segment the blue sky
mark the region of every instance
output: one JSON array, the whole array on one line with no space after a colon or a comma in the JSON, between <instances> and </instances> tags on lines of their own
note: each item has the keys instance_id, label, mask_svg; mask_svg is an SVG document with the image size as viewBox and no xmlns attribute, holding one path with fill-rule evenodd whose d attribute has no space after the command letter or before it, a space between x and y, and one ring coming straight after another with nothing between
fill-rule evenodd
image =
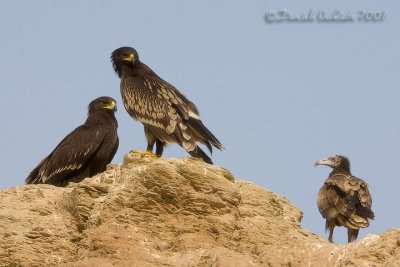
<instances>
[{"instance_id":1,"label":"blue sky","mask_svg":"<svg viewBox=\"0 0 400 267\"><path fill-rule=\"evenodd\" d=\"M313 168L314 162L326 156L341 154L350 157L353 174L368 181L373 197L373 207L376 217L369 228L361 230L360 238L369 233L380 233L391 227L399 227L400 213L397 196L400 185L398 170L400 155L399 54L400 3L395 0L380 1L360 0L351 2L342 0L326 3L319 1L226 1L152 1L0 1L0 31L1 37L0 62L2 105L0 132L1 164L0 189L23 184L26 176L58 143L62 138L86 119L86 107L92 99L104 95L116 98L119 106L118 113L120 146L113 163L121 163L124 154L133 149L146 149L143 126L131 119L124 109L119 91L119 78L114 74L109 58L112 51L121 46L131 46L137 49L141 59L163 78L173 84L199 107L203 121L227 148L222 152L216 151L212 157L215 164L228 168L238 178L248 180L287 197L304 211L303 227L325 237L323 220L316 207L316 194L331 170L326 167ZM310 10L331 12L338 9L355 17L354 23L265 23L263 18L267 11L283 10L296 15ZM357 21L361 10L374 12L385 11L387 15L384 21L377 23ZM164 157L187 157L186 153L177 145L171 145L165 150ZM344 228L335 230L334 241L346 243L346 232Z\"/></svg>"}]
</instances>

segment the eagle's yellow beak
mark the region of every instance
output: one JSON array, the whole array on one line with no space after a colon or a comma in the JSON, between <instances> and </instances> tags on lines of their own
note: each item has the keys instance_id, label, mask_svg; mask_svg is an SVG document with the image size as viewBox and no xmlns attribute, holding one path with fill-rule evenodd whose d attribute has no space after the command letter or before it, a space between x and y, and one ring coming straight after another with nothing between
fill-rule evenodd
<instances>
[{"instance_id":1,"label":"eagle's yellow beak","mask_svg":"<svg viewBox=\"0 0 400 267\"><path fill-rule=\"evenodd\" d=\"M106 104L103 108L112 110L116 110L116 103L117 102L114 101L110 102L107 106Z\"/></svg>"},{"instance_id":2,"label":"eagle's yellow beak","mask_svg":"<svg viewBox=\"0 0 400 267\"><path fill-rule=\"evenodd\" d=\"M134 54L130 54L129 57L124 58L121 60L127 61L131 61L129 62L133 61L134 57L135 57Z\"/></svg>"}]
</instances>

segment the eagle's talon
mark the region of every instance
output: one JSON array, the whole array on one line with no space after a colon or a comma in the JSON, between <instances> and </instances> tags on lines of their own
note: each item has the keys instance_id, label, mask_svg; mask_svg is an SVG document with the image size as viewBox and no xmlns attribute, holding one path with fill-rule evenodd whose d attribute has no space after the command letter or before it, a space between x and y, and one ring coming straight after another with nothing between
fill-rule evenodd
<instances>
[{"instance_id":1,"label":"eagle's talon","mask_svg":"<svg viewBox=\"0 0 400 267\"><path fill-rule=\"evenodd\" d=\"M146 155L151 157L154 158L159 158L159 157L150 151L144 151L136 150L132 150L131 153L135 153L140 154L141 158L140 156L141 159L146 156Z\"/></svg>"}]
</instances>

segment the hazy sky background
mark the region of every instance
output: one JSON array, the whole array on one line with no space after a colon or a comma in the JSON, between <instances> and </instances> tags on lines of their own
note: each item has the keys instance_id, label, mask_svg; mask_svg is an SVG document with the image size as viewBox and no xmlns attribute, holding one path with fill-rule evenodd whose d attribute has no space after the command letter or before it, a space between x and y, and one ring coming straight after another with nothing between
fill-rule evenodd
<instances>
[{"instance_id":1,"label":"hazy sky background","mask_svg":"<svg viewBox=\"0 0 400 267\"><path fill-rule=\"evenodd\" d=\"M0 188L24 184L24 179L43 157L49 154L64 136L85 121L88 103L99 96L106 95L117 98L120 144L114 163L121 163L124 154L133 149L146 149L146 143L142 125L130 118L123 106L119 90L119 78L114 74L109 58L112 51L121 46L134 46L138 51L141 59L163 78L173 84L199 107L203 121L227 148L222 152L216 151L212 157L215 164L228 168L238 178L248 180L287 197L304 212L302 226L326 238L324 222L316 206L317 192L331 170L327 167L314 168L314 162L329 155L342 154L351 159L353 174L368 181L373 198L373 207L376 217L369 228L360 230L360 239L369 233L378 233L400 225L399 192L400 132L399 77L400 17L398 0L374 1L369 0L320 2L316 1L231 1L51 1L0 1L0 62L2 106L0 132L1 165ZM268 24L263 19L266 11L283 9L295 15L311 10L332 12L336 9L351 13L356 20L352 23L290 23ZM388 12L386 19L380 23L357 22L360 10ZM177 145L171 145L165 150L164 157L187 157L186 153ZM338 242L347 242L345 228L336 228L334 238Z\"/></svg>"}]
</instances>

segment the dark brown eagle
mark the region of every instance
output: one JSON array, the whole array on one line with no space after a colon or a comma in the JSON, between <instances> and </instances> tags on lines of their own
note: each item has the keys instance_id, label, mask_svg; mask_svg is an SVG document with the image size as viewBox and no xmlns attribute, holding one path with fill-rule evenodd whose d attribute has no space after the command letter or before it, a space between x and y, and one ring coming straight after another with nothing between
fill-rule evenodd
<instances>
[{"instance_id":1,"label":"dark brown eagle","mask_svg":"<svg viewBox=\"0 0 400 267\"><path fill-rule=\"evenodd\" d=\"M197 146L196 142L199 142L207 146L212 154L212 146L221 150L223 147L219 140L207 129L200 119L198 108L172 85L162 79L146 65L140 61L137 51L130 47L122 47L117 49L112 53L111 58L115 72L117 73L121 80L120 89L125 108L132 118L139 121L144 125L144 129L148 144L146 154L152 155L154 144L156 144L156 154L159 158L162 155L165 144L177 143L189 153L193 157L201 158L206 162L212 164L210 157Z\"/></svg>"},{"instance_id":2,"label":"dark brown eagle","mask_svg":"<svg viewBox=\"0 0 400 267\"><path fill-rule=\"evenodd\" d=\"M67 135L47 157L42 160L39 164L29 175L25 180L26 184L40 184L44 183L59 186L65 186L70 182L81 182L85 177L90 177L105 170L107 164L111 162L117 150L119 142L117 131L117 121L115 117L116 106L116 102L113 98L107 97L101 97L92 101L88 107L88 116L86 122Z\"/></svg>"},{"instance_id":3,"label":"dark brown eagle","mask_svg":"<svg viewBox=\"0 0 400 267\"><path fill-rule=\"evenodd\" d=\"M326 220L326 231L329 231L329 240L332 244L333 231L335 226L345 226L348 230L348 241L349 243L357 239L360 228L364 228L369 226L369 219L374 219L374 214L371 209L372 203L372 199L366 182L352 175L350 171L350 163L347 157L336 155L316 162L315 166L320 165L324 165L334 168L318 193L317 203L320 213Z\"/></svg>"}]
</instances>

